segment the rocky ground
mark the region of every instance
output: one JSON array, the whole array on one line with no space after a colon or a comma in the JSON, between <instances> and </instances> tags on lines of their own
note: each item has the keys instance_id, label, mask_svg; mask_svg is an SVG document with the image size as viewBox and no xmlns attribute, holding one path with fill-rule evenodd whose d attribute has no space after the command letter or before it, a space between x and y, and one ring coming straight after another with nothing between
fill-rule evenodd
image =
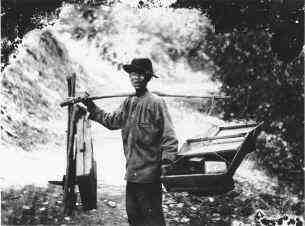
<instances>
[{"instance_id":1,"label":"rocky ground","mask_svg":"<svg viewBox=\"0 0 305 226\"><path fill-rule=\"evenodd\" d=\"M279 193L273 195L259 191L251 184L244 182L243 183L237 182L234 190L222 195L210 197L194 195L185 192L175 193L170 193L164 192L164 198L163 207L166 219L168 225L172 226L177 225L285 225L303 225L302 213L304 213L304 203L297 199L283 195ZM31 185L18 189L7 189L2 192L2 200L1 207L2 211L1 220L3 225L20 225L29 224L36 225L40 224L55 225L128 225L125 210L124 186L114 186L98 185L98 206L97 210L83 211L79 200L73 216L69 217L62 214L63 208L63 193L61 188L50 184L47 188L38 187Z\"/></svg>"}]
</instances>

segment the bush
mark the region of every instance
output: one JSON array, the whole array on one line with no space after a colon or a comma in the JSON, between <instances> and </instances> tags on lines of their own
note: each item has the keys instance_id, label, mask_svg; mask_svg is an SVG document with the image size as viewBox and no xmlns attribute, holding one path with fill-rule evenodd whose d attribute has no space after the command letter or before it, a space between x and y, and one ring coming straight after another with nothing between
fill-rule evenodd
<instances>
[{"instance_id":1,"label":"bush","mask_svg":"<svg viewBox=\"0 0 305 226\"><path fill-rule=\"evenodd\" d=\"M304 149L303 140L304 136L303 93L303 64L304 60L302 54L290 63L285 63L279 60L275 54L271 51L270 41L272 36L271 32L266 29L256 30L245 29L244 31L233 30L232 32L224 34L216 34L211 31L206 35L207 43L205 51L214 63L214 71L213 78L222 82L222 92L232 97L221 104L225 119L241 119L254 120L258 122L264 121L263 134L259 137L262 138L257 147L257 155L260 163L268 168L272 172L284 179L295 179L296 175L301 180L303 180L302 171L304 155ZM300 181L294 181L301 184Z\"/></svg>"}]
</instances>

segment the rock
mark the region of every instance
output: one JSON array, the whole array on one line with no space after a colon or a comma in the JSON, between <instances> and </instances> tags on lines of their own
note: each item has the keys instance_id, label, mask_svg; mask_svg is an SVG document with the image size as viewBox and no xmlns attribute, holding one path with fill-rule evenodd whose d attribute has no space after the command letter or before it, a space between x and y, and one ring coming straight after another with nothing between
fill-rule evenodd
<instances>
[{"instance_id":1,"label":"rock","mask_svg":"<svg viewBox=\"0 0 305 226\"><path fill-rule=\"evenodd\" d=\"M38 210L40 211L45 211L46 209L47 208L43 207Z\"/></svg>"},{"instance_id":2,"label":"rock","mask_svg":"<svg viewBox=\"0 0 305 226\"><path fill-rule=\"evenodd\" d=\"M176 222L179 222L179 218L177 217L176 217L172 219Z\"/></svg>"},{"instance_id":3,"label":"rock","mask_svg":"<svg viewBox=\"0 0 305 226\"><path fill-rule=\"evenodd\" d=\"M31 208L29 206L25 205L22 207L24 210L29 210Z\"/></svg>"},{"instance_id":4,"label":"rock","mask_svg":"<svg viewBox=\"0 0 305 226\"><path fill-rule=\"evenodd\" d=\"M163 210L166 214L168 212L168 208L169 207L165 206L164 205Z\"/></svg>"},{"instance_id":5,"label":"rock","mask_svg":"<svg viewBox=\"0 0 305 226\"><path fill-rule=\"evenodd\" d=\"M115 208L117 206L116 202L112 201L108 201L107 204L109 206L113 208Z\"/></svg>"},{"instance_id":6,"label":"rock","mask_svg":"<svg viewBox=\"0 0 305 226\"><path fill-rule=\"evenodd\" d=\"M234 226L239 226L243 225L243 222L242 222L238 220L232 220L231 225Z\"/></svg>"},{"instance_id":7,"label":"rock","mask_svg":"<svg viewBox=\"0 0 305 226\"><path fill-rule=\"evenodd\" d=\"M64 217L64 220L69 221L72 219L69 217Z\"/></svg>"},{"instance_id":8,"label":"rock","mask_svg":"<svg viewBox=\"0 0 305 226\"><path fill-rule=\"evenodd\" d=\"M90 215L91 214L95 214L97 211L97 209L92 209L88 211Z\"/></svg>"},{"instance_id":9,"label":"rock","mask_svg":"<svg viewBox=\"0 0 305 226\"><path fill-rule=\"evenodd\" d=\"M221 219L220 214L219 213L216 213L212 214L212 216L213 220L218 221Z\"/></svg>"},{"instance_id":10,"label":"rock","mask_svg":"<svg viewBox=\"0 0 305 226\"><path fill-rule=\"evenodd\" d=\"M180 219L180 222L183 223L187 223L191 220L189 218L185 217L184 217Z\"/></svg>"},{"instance_id":11,"label":"rock","mask_svg":"<svg viewBox=\"0 0 305 226\"><path fill-rule=\"evenodd\" d=\"M255 219L260 219L264 217L265 215L265 213L260 209L258 210L257 211L255 215Z\"/></svg>"},{"instance_id":12,"label":"rock","mask_svg":"<svg viewBox=\"0 0 305 226\"><path fill-rule=\"evenodd\" d=\"M174 211L169 211L168 214L172 216L178 216L178 213L177 212L173 210Z\"/></svg>"},{"instance_id":13,"label":"rock","mask_svg":"<svg viewBox=\"0 0 305 226\"><path fill-rule=\"evenodd\" d=\"M191 206L190 209L194 211L197 211L197 208L193 206Z\"/></svg>"},{"instance_id":14,"label":"rock","mask_svg":"<svg viewBox=\"0 0 305 226\"><path fill-rule=\"evenodd\" d=\"M175 206L178 208L182 208L184 205L184 203L179 203Z\"/></svg>"},{"instance_id":15,"label":"rock","mask_svg":"<svg viewBox=\"0 0 305 226\"><path fill-rule=\"evenodd\" d=\"M213 197L209 197L208 200L210 202L214 202L215 200Z\"/></svg>"},{"instance_id":16,"label":"rock","mask_svg":"<svg viewBox=\"0 0 305 226\"><path fill-rule=\"evenodd\" d=\"M166 204L173 204L177 202L172 199L172 198L168 198L164 200L163 203Z\"/></svg>"}]
</instances>

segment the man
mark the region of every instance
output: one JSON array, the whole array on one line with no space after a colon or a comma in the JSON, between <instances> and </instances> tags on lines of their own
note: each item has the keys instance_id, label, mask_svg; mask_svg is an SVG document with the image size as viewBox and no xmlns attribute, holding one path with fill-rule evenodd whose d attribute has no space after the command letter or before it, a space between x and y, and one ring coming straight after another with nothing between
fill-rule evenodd
<instances>
[{"instance_id":1,"label":"man","mask_svg":"<svg viewBox=\"0 0 305 226\"><path fill-rule=\"evenodd\" d=\"M167 107L163 99L154 94L150 93L147 89L147 84L153 77L157 77L154 73L150 59L144 58L132 59L131 64L123 65L123 69L129 74L131 83L135 90L135 95L127 97L120 107L112 113L108 113L96 106L91 100L83 101L90 113L89 118L100 123L109 129L122 129L122 135L124 152L126 159L126 172L125 179L127 180L126 191L126 208L129 224L133 226L143 226L147 225L156 226L161 226L165 224L162 208L162 188L160 180L161 168L161 164L168 164L174 160L177 151L178 143Z\"/></svg>"}]
</instances>

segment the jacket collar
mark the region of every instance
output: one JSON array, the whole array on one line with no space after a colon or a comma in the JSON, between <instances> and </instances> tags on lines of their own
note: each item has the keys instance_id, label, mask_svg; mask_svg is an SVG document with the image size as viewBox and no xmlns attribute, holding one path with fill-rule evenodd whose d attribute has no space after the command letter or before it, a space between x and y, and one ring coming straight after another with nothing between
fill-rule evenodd
<instances>
[{"instance_id":1,"label":"jacket collar","mask_svg":"<svg viewBox=\"0 0 305 226\"><path fill-rule=\"evenodd\" d=\"M135 96L140 98L146 96L149 92L146 87L145 90L141 91L143 92L137 93L136 91Z\"/></svg>"}]
</instances>

